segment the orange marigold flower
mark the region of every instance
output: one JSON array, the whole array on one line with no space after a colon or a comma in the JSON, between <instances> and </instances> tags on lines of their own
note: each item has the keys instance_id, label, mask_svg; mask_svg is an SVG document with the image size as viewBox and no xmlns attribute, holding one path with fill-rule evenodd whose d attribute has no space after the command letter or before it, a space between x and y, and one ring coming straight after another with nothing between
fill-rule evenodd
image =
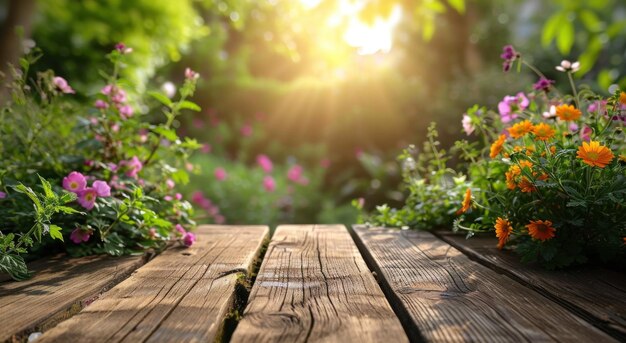
<instances>
[{"instance_id":1,"label":"orange marigold flower","mask_svg":"<svg viewBox=\"0 0 626 343\"><path fill-rule=\"evenodd\" d=\"M543 241L548 240L554 237L556 229L552 226L552 222L548 220L543 221L539 220L534 221L532 219L529 224L525 226L528 230L531 237L535 239Z\"/></svg>"},{"instance_id":2,"label":"orange marigold flower","mask_svg":"<svg viewBox=\"0 0 626 343\"><path fill-rule=\"evenodd\" d=\"M536 140L539 140L546 141L550 139L554 136L555 132L555 131L550 125L543 123L541 123L534 126L533 131Z\"/></svg>"},{"instance_id":3,"label":"orange marigold flower","mask_svg":"<svg viewBox=\"0 0 626 343\"><path fill-rule=\"evenodd\" d=\"M556 115L562 120L569 121L573 121L578 119L582 114L582 112L574 107L573 105L560 105L556 107Z\"/></svg>"},{"instance_id":4,"label":"orange marigold flower","mask_svg":"<svg viewBox=\"0 0 626 343\"><path fill-rule=\"evenodd\" d=\"M525 120L523 121L518 123L507 129L511 136L515 139L522 137L533 130L533 126L531 122L529 120Z\"/></svg>"},{"instance_id":5,"label":"orange marigold flower","mask_svg":"<svg viewBox=\"0 0 626 343\"><path fill-rule=\"evenodd\" d=\"M523 160L519 161L520 168L528 167L526 168L532 169L533 165L533 163L527 160Z\"/></svg>"},{"instance_id":6,"label":"orange marigold flower","mask_svg":"<svg viewBox=\"0 0 626 343\"><path fill-rule=\"evenodd\" d=\"M611 150L604 146L600 145L600 143L596 141L591 141L588 143L584 141L577 151L577 158L581 158L583 162L591 166L596 166L600 168L604 168L613 160L614 156Z\"/></svg>"},{"instance_id":7,"label":"orange marigold flower","mask_svg":"<svg viewBox=\"0 0 626 343\"><path fill-rule=\"evenodd\" d=\"M498 249L502 249L508 240L509 237L513 230L511 223L506 219L498 217L494 226L496 230L496 236L499 240L498 245L497 244Z\"/></svg>"},{"instance_id":8,"label":"orange marigold flower","mask_svg":"<svg viewBox=\"0 0 626 343\"><path fill-rule=\"evenodd\" d=\"M534 191L536 191L536 187L534 185L528 178L524 177L523 176L518 184L518 186L522 192L526 193L530 193Z\"/></svg>"},{"instance_id":9,"label":"orange marigold flower","mask_svg":"<svg viewBox=\"0 0 626 343\"><path fill-rule=\"evenodd\" d=\"M491 145L490 150L490 158L495 158L503 149L503 145L506 139L506 135L500 135L498 139Z\"/></svg>"},{"instance_id":10,"label":"orange marigold flower","mask_svg":"<svg viewBox=\"0 0 626 343\"><path fill-rule=\"evenodd\" d=\"M626 105L626 92L621 92L620 95L619 100L621 104Z\"/></svg>"},{"instance_id":11,"label":"orange marigold flower","mask_svg":"<svg viewBox=\"0 0 626 343\"><path fill-rule=\"evenodd\" d=\"M554 146L550 146L550 150L553 155L555 153L557 148L555 147L557 146L552 145Z\"/></svg>"},{"instance_id":12,"label":"orange marigold flower","mask_svg":"<svg viewBox=\"0 0 626 343\"><path fill-rule=\"evenodd\" d=\"M464 198L462 202L462 208L457 211L456 214L458 215L462 213L464 213L470 208L471 202L471 190L469 187L466 191Z\"/></svg>"}]
</instances>

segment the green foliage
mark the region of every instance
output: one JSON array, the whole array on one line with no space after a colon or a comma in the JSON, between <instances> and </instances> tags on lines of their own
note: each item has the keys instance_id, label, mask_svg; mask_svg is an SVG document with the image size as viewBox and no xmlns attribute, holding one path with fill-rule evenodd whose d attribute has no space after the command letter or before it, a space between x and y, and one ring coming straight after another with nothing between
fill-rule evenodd
<instances>
[{"instance_id":1,"label":"green foliage","mask_svg":"<svg viewBox=\"0 0 626 343\"><path fill-rule=\"evenodd\" d=\"M12 99L1 112L0 133L0 150L4 159L0 162L0 183L3 187L0 216L5 219L0 237L0 268L18 281L29 276L22 255L33 258L33 251L63 249L76 256L98 253L117 255L135 253L148 248L163 249L169 240L180 238L182 232L173 229L175 225L193 226L191 205L174 194L174 183L185 183L189 177L185 168L189 155L200 146L194 139L179 138L172 126L185 110L198 110L198 106L189 100L195 90L198 75L191 71L185 72L185 82L178 92L178 99L165 101L163 96L152 94L152 98L161 102L150 121L144 121L150 114L137 112L122 86L129 84L120 77L130 50L121 46L106 56L113 65L111 73L100 72L106 79L106 85L97 97L95 108L85 108L72 100L73 88L51 71L37 72L35 80L30 78L31 64L41 56L37 51L21 59L21 71L14 71L14 81L10 86Z\"/></svg>"}]
</instances>

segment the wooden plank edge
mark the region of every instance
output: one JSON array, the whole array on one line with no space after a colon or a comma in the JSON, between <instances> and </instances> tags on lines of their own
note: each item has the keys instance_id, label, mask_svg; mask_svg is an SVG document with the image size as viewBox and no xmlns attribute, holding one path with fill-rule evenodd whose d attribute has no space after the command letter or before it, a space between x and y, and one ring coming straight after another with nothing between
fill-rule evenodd
<instances>
[{"instance_id":1,"label":"wooden plank edge","mask_svg":"<svg viewBox=\"0 0 626 343\"><path fill-rule=\"evenodd\" d=\"M359 228L368 228L364 225L348 225L348 230L359 251L383 292L392 309L399 320L408 338L411 343L426 342L426 340L422 335L416 323L411 318L411 316L407 309L403 304L400 298L396 295L388 281L383 276L381 269L371 254L366 247L364 243L358 235L356 231Z\"/></svg>"},{"instance_id":2,"label":"wooden plank edge","mask_svg":"<svg viewBox=\"0 0 626 343\"><path fill-rule=\"evenodd\" d=\"M84 308L96 300L103 294L130 276L136 270L145 264L158 254L153 251L148 251L140 256L136 261L125 270L119 273L99 290L95 293L85 299L78 299L66 308L50 314L48 317L36 322L32 323L30 327L12 334L10 338L6 342L27 342L30 334L37 332L44 332L53 328L62 322L69 319L80 312Z\"/></svg>"},{"instance_id":3,"label":"wooden plank edge","mask_svg":"<svg viewBox=\"0 0 626 343\"><path fill-rule=\"evenodd\" d=\"M238 325L248 301L249 295L269 245L271 237L269 227L267 227L264 234L264 237L257 248L254 260L246 272L239 271L237 274L237 280L235 284L235 288L228 301L229 305L220 316L223 318L214 342L219 343L225 343L230 341L234 332Z\"/></svg>"},{"instance_id":4,"label":"wooden plank edge","mask_svg":"<svg viewBox=\"0 0 626 343\"><path fill-rule=\"evenodd\" d=\"M498 273L506 276L521 284L526 287L535 291L559 305L608 335L622 342L626 342L626 333L612 326L605 321L597 317L588 311L571 302L561 298L542 287L529 282L509 269L504 268L495 264L478 252L472 248L462 244L455 240L448 237L451 233L443 231L434 230L430 232L438 238L452 246L460 251L470 259Z\"/></svg>"}]
</instances>

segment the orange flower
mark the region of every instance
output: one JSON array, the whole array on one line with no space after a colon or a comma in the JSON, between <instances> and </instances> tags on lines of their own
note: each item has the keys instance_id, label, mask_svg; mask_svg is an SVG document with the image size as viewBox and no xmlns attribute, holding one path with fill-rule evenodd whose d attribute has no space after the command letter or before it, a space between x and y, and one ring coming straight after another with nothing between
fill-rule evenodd
<instances>
[{"instance_id":1,"label":"orange flower","mask_svg":"<svg viewBox=\"0 0 626 343\"><path fill-rule=\"evenodd\" d=\"M577 158L583 159L583 162L591 166L596 166L602 168L606 167L614 158L612 151L608 148L599 144L599 142L595 141L591 141L588 143L584 141L577 151Z\"/></svg>"},{"instance_id":2,"label":"orange flower","mask_svg":"<svg viewBox=\"0 0 626 343\"><path fill-rule=\"evenodd\" d=\"M503 145L506 139L506 135L500 135L498 139L491 145L490 150L490 158L495 158L503 149Z\"/></svg>"},{"instance_id":3,"label":"orange flower","mask_svg":"<svg viewBox=\"0 0 626 343\"><path fill-rule=\"evenodd\" d=\"M557 148L555 147L557 146L550 146L550 150L553 155L555 153Z\"/></svg>"},{"instance_id":4,"label":"orange flower","mask_svg":"<svg viewBox=\"0 0 626 343\"><path fill-rule=\"evenodd\" d=\"M582 112L574 107L573 105L559 105L556 109L556 115L562 120L569 121L573 121L578 119L582 114Z\"/></svg>"},{"instance_id":5,"label":"orange flower","mask_svg":"<svg viewBox=\"0 0 626 343\"><path fill-rule=\"evenodd\" d=\"M533 130L533 126L531 122L529 120L525 120L519 123L518 123L507 129L511 136L515 139L522 137Z\"/></svg>"},{"instance_id":6,"label":"orange flower","mask_svg":"<svg viewBox=\"0 0 626 343\"><path fill-rule=\"evenodd\" d=\"M620 95L619 100L621 104L626 105L626 92L621 92Z\"/></svg>"},{"instance_id":7,"label":"orange flower","mask_svg":"<svg viewBox=\"0 0 626 343\"><path fill-rule=\"evenodd\" d=\"M508 240L509 237L513 230L513 228L508 220L498 217L494 226L496 230L496 236L499 240L498 245L497 244L498 249L502 249Z\"/></svg>"},{"instance_id":8,"label":"orange flower","mask_svg":"<svg viewBox=\"0 0 626 343\"><path fill-rule=\"evenodd\" d=\"M525 226L528 230L531 237L535 239L543 241L548 240L554 237L556 229L552 226L552 222L548 220L543 221L539 220L534 221L532 219L529 224Z\"/></svg>"},{"instance_id":9,"label":"orange flower","mask_svg":"<svg viewBox=\"0 0 626 343\"><path fill-rule=\"evenodd\" d=\"M469 187L466 191L464 198L462 202L462 208L457 211L456 214L458 215L464 213L470 208L471 202L471 190Z\"/></svg>"},{"instance_id":10,"label":"orange flower","mask_svg":"<svg viewBox=\"0 0 626 343\"><path fill-rule=\"evenodd\" d=\"M518 186L523 193L530 193L534 191L536 191L536 187L534 185L530 180L523 176L518 184Z\"/></svg>"},{"instance_id":11,"label":"orange flower","mask_svg":"<svg viewBox=\"0 0 626 343\"><path fill-rule=\"evenodd\" d=\"M533 165L533 163L527 160L521 160L519 163L520 167L522 168L526 167L530 169L532 169Z\"/></svg>"},{"instance_id":12,"label":"orange flower","mask_svg":"<svg viewBox=\"0 0 626 343\"><path fill-rule=\"evenodd\" d=\"M555 131L550 125L543 123L541 123L534 126L533 131L536 140L539 140L546 141L550 139L554 136L555 132Z\"/></svg>"}]
</instances>

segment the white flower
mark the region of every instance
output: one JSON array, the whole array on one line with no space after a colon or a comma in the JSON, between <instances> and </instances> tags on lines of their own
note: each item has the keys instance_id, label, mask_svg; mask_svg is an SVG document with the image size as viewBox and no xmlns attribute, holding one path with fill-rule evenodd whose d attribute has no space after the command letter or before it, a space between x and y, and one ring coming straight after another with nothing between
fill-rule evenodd
<instances>
[{"instance_id":1,"label":"white flower","mask_svg":"<svg viewBox=\"0 0 626 343\"><path fill-rule=\"evenodd\" d=\"M549 110L548 112L543 112L542 115L545 118L551 118L556 116L556 106L552 105Z\"/></svg>"},{"instance_id":2,"label":"white flower","mask_svg":"<svg viewBox=\"0 0 626 343\"><path fill-rule=\"evenodd\" d=\"M569 71L573 73L579 70L580 68L580 63L577 61L573 63L567 60L563 60L560 65L555 67L558 71L564 72L568 72Z\"/></svg>"},{"instance_id":3,"label":"white flower","mask_svg":"<svg viewBox=\"0 0 626 343\"><path fill-rule=\"evenodd\" d=\"M161 89L165 94L168 98L172 98L176 93L176 87L172 82L168 81L161 86Z\"/></svg>"}]
</instances>

